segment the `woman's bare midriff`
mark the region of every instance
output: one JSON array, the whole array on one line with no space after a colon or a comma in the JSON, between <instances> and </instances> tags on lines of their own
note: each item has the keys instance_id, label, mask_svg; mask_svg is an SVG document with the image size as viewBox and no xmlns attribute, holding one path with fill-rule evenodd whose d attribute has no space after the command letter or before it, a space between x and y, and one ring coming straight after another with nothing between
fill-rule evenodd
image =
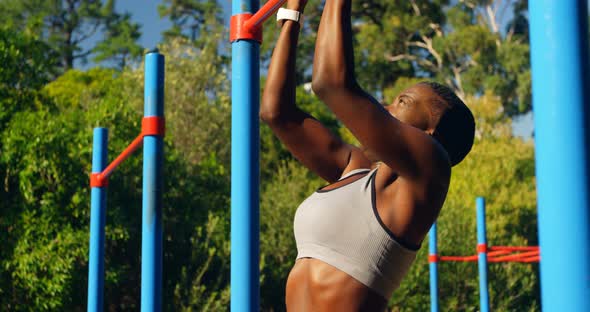
<instances>
[{"instance_id":1,"label":"woman's bare midriff","mask_svg":"<svg viewBox=\"0 0 590 312\"><path fill-rule=\"evenodd\" d=\"M304 258L297 260L288 277L286 288L286 299L287 311L292 312L309 312L314 311L318 312L329 311L353 312L361 311L374 312L384 312L387 304L385 299L369 288L343 272L328 264L316 259L310 258Z\"/></svg>"}]
</instances>

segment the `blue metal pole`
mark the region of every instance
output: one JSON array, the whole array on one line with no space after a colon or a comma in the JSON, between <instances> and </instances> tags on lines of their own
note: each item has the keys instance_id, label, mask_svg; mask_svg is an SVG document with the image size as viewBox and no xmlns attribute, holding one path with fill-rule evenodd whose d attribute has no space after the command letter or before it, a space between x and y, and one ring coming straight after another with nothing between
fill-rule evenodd
<instances>
[{"instance_id":1,"label":"blue metal pole","mask_svg":"<svg viewBox=\"0 0 590 312\"><path fill-rule=\"evenodd\" d=\"M106 187L91 187L91 194L90 238L89 245L88 301L87 306L87 311L92 312L103 312L104 270L104 251L106 208ZM107 165L107 156L108 130L104 128L95 128L93 134L92 167L92 173L100 173Z\"/></svg>"},{"instance_id":2,"label":"blue metal pole","mask_svg":"<svg viewBox=\"0 0 590 312\"><path fill-rule=\"evenodd\" d=\"M231 311L259 311L259 152L259 119L258 115L260 91L259 81L260 77L259 68L259 43L251 40L238 40L232 43L232 88L231 95L232 99L231 162L231 277ZM259 0L233 0L232 5L232 14L255 13L259 8Z\"/></svg>"},{"instance_id":3,"label":"blue metal pole","mask_svg":"<svg viewBox=\"0 0 590 312\"><path fill-rule=\"evenodd\" d=\"M529 2L529 9L531 36L531 54L533 85L538 218L541 259L540 263L542 308L546 311L585 311L590 304L590 221L588 153L589 128L588 101L588 11L587 0L537 0Z\"/></svg>"},{"instance_id":4,"label":"blue metal pole","mask_svg":"<svg viewBox=\"0 0 590 312\"><path fill-rule=\"evenodd\" d=\"M431 312L439 312L438 289L438 261L430 261L429 265L430 273L430 288L431 308ZM430 258L437 259L438 256L437 251L437 225L438 224L434 223L431 228L429 232L429 252Z\"/></svg>"},{"instance_id":5,"label":"blue metal pole","mask_svg":"<svg viewBox=\"0 0 590 312\"><path fill-rule=\"evenodd\" d=\"M484 197L477 197L476 202L477 231L477 240L479 246L485 246L482 251L478 247L478 262L479 276L480 298L480 312L489 312L489 300L488 277L487 245L486 228L485 201Z\"/></svg>"},{"instance_id":6,"label":"blue metal pole","mask_svg":"<svg viewBox=\"0 0 590 312\"><path fill-rule=\"evenodd\" d=\"M144 153L143 158L143 186L142 209L142 256L141 279L141 311L161 311L162 307L162 196L163 137L158 136L145 136L143 142ZM145 58L144 107L144 117L156 116L164 117L164 56L155 50L148 53Z\"/></svg>"}]
</instances>

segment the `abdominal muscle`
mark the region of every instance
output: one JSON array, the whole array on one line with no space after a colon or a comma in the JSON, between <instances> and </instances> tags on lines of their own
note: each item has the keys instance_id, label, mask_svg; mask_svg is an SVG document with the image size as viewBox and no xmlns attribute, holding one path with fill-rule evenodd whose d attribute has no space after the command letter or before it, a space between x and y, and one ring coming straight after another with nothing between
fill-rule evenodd
<instances>
[{"instance_id":1,"label":"abdominal muscle","mask_svg":"<svg viewBox=\"0 0 590 312\"><path fill-rule=\"evenodd\" d=\"M385 311L387 303L385 299L369 288L345 273L328 264L316 259L310 258L303 258L297 260L288 277L286 288L286 303L288 312L313 311L321 312L326 311L333 311L352 312L354 311L381 312Z\"/></svg>"}]
</instances>

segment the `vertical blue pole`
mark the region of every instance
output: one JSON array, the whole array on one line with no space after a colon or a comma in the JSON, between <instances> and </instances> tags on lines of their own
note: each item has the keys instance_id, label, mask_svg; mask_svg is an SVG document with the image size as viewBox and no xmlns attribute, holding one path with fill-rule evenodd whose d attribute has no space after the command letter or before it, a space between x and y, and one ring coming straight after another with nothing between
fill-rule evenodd
<instances>
[{"instance_id":1,"label":"vertical blue pole","mask_svg":"<svg viewBox=\"0 0 590 312\"><path fill-rule=\"evenodd\" d=\"M489 301L488 278L488 270L487 251L480 251L478 247L478 262L479 276L480 298L480 312L489 312ZM477 197L476 202L477 231L477 237L478 245L485 245L487 249L486 225L485 204L485 199L482 197Z\"/></svg>"},{"instance_id":2,"label":"vertical blue pole","mask_svg":"<svg viewBox=\"0 0 590 312\"><path fill-rule=\"evenodd\" d=\"M537 0L529 2L529 9L531 36L531 54L533 85L538 217L541 260L540 264L542 305L544 311L585 311L590 304L590 207L588 195L589 182L588 157L589 124L588 115L588 25L588 9L586 0Z\"/></svg>"},{"instance_id":3,"label":"vertical blue pole","mask_svg":"<svg viewBox=\"0 0 590 312\"><path fill-rule=\"evenodd\" d=\"M141 282L141 311L161 311L162 307L162 187L163 138L159 136L145 136L143 142L143 186L142 209L142 251ZM155 51L149 51L145 58L144 105L144 117L157 116L164 117L164 56Z\"/></svg>"},{"instance_id":4,"label":"vertical blue pole","mask_svg":"<svg viewBox=\"0 0 590 312\"><path fill-rule=\"evenodd\" d=\"M431 308L431 312L439 312L438 302L438 262L434 261L430 261L429 265L430 273L430 286ZM437 249L437 225L438 224L434 223L431 228L429 232L429 256L433 258L438 256Z\"/></svg>"},{"instance_id":5,"label":"vertical blue pole","mask_svg":"<svg viewBox=\"0 0 590 312\"><path fill-rule=\"evenodd\" d=\"M88 295L87 312L103 312L104 270L104 251L106 208L106 187L91 187L91 193L90 239L89 244L89 264L88 287ZM107 156L108 130L104 128L95 128L93 134L92 167L92 173L100 173L107 165Z\"/></svg>"},{"instance_id":6,"label":"vertical blue pole","mask_svg":"<svg viewBox=\"0 0 590 312\"><path fill-rule=\"evenodd\" d=\"M232 103L231 178L231 311L259 311L259 153L259 119L258 115L260 91L259 81L260 77L259 68L259 43L251 40L239 40L232 43ZM259 0L232 0L232 14L255 13L259 8Z\"/></svg>"}]
</instances>

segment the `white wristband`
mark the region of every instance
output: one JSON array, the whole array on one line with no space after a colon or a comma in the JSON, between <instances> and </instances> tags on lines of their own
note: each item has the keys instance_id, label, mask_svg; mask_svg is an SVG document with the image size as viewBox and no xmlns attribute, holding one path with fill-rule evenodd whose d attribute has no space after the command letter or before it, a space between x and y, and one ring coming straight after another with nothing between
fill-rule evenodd
<instances>
[{"instance_id":1,"label":"white wristband","mask_svg":"<svg viewBox=\"0 0 590 312\"><path fill-rule=\"evenodd\" d=\"M301 25L303 25L303 14L298 11L282 8L280 8L277 13L277 21L281 26L284 22L284 20L291 20L297 22Z\"/></svg>"}]
</instances>

